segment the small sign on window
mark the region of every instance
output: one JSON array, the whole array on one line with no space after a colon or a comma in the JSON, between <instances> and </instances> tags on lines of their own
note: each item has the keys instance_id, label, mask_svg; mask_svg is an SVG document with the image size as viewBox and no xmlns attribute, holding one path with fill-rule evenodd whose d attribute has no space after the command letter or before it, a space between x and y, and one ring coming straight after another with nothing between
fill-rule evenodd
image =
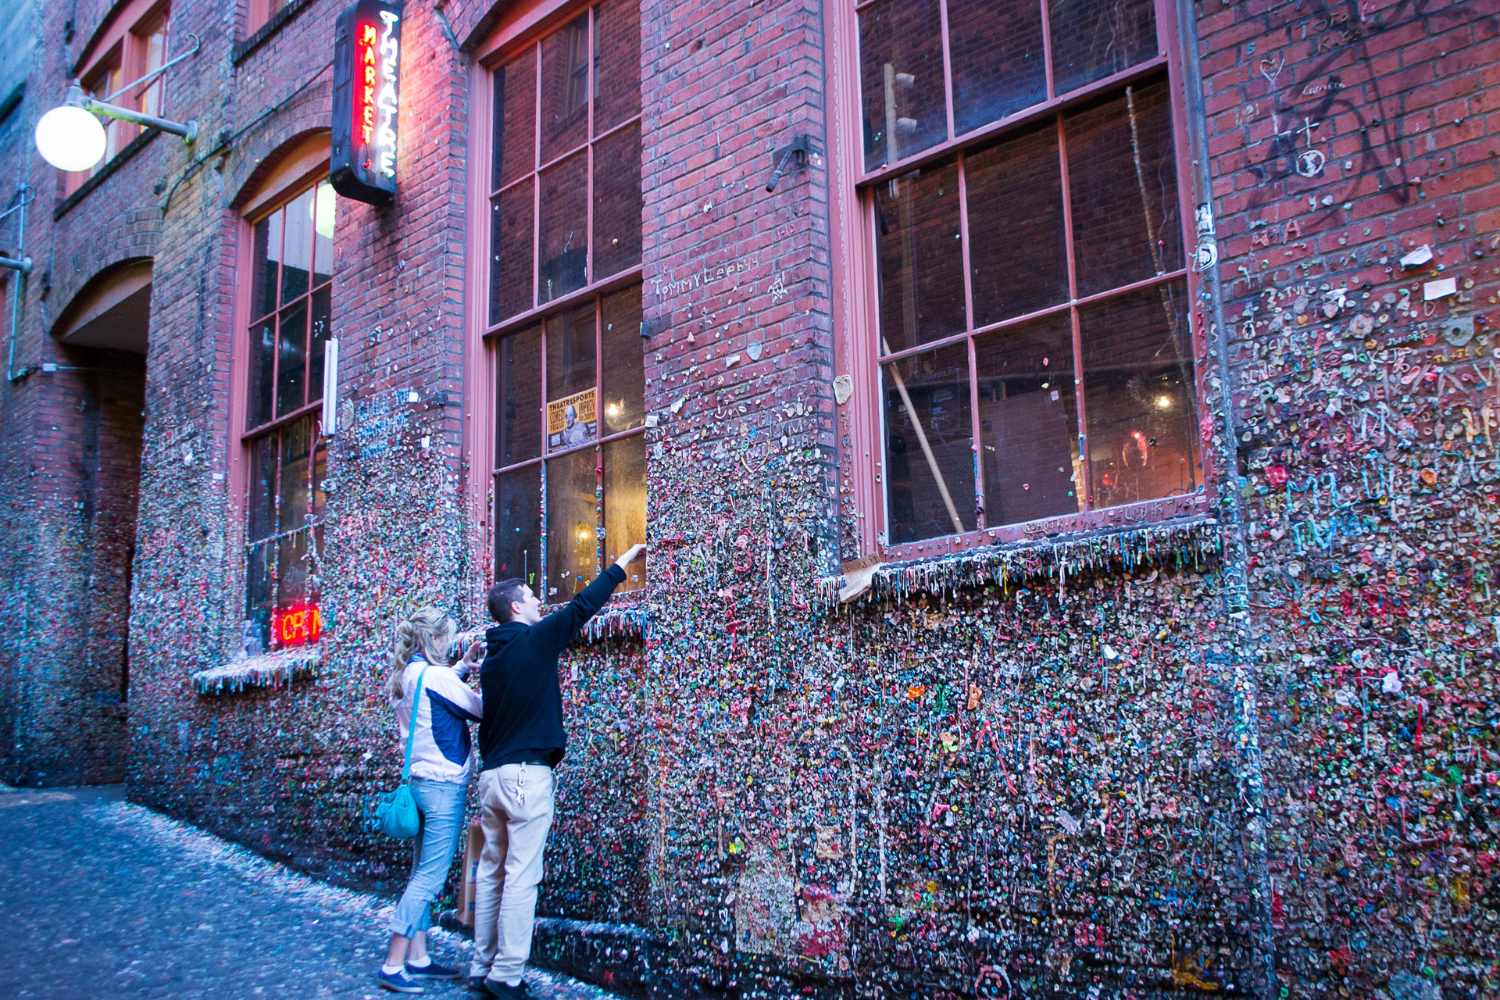
<instances>
[{"instance_id":1,"label":"small sign on window","mask_svg":"<svg viewBox=\"0 0 1500 1000\"><path fill-rule=\"evenodd\" d=\"M580 392L549 402L547 410L547 431L549 448L557 449L584 444L594 439L597 430L596 387L591 387Z\"/></svg>"}]
</instances>

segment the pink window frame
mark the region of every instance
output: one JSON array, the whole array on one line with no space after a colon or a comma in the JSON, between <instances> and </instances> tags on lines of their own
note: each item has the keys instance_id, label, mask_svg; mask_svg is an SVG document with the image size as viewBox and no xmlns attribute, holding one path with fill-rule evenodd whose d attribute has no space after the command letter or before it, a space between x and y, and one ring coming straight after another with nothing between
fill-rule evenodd
<instances>
[{"instance_id":1,"label":"pink window frame","mask_svg":"<svg viewBox=\"0 0 1500 1000\"><path fill-rule=\"evenodd\" d=\"M482 553L486 574L494 561L494 530L491 485L500 469L494 463L496 389L493 382L495 359L491 339L562 315L591 300L596 300L596 366L604 363L599 329L603 298L643 279L640 263L492 324L489 318L488 276L490 237L491 165L494 109L491 76L495 67L535 44L580 13L599 7L604 0L538 0L509 7L476 51L469 74L468 214L467 329L464 370L466 396L464 440L470 551ZM533 182L533 299L535 303L540 262L538 205L541 170L576 153L576 149L542 163L539 114L535 123ZM597 136L593 135L593 100L588 101L589 126L583 148L587 148L643 119L640 112ZM597 438L588 446L600 449L616 440L644 434L644 427ZM593 235L592 152L589 156L586 232ZM545 448L537 458L505 467L518 469L556 457ZM588 56L587 87L591 88L594 72L591 30ZM541 376L545 395L545 339Z\"/></svg>"},{"instance_id":2,"label":"pink window frame","mask_svg":"<svg viewBox=\"0 0 1500 1000\"><path fill-rule=\"evenodd\" d=\"M242 280L235 282L230 360L231 382L229 410L228 475L231 551L240 552L245 539L248 498L249 460L247 444L247 412L250 357L248 329L252 319L252 281ZM254 224L328 176L328 135L324 133L303 139L284 151L288 161L239 207L233 225L235 240L235 275L249 276L254 272ZM279 433L282 428L320 407L321 401L260 426L268 433ZM311 302L311 284L307 296Z\"/></svg>"},{"instance_id":3,"label":"pink window frame","mask_svg":"<svg viewBox=\"0 0 1500 1000\"><path fill-rule=\"evenodd\" d=\"M1177 279L1185 282L1197 415L1206 415L1207 336L1198 302L1199 276L1192 266L1195 185L1188 146L1187 109L1182 84L1183 61L1175 11L1170 0L1153 0L1158 54L1151 59L1057 97L1049 98L960 136L954 136L949 47L945 30L943 49L949 139L896 161L866 172L863 155L858 14L883 0L833 0L825 5L826 68L830 110L828 127L830 227L834 262L832 288L837 372L850 375L854 392L839 417L851 445L839 454L840 479L850 484L859 557L896 561L937 556L984 545L1026 541L1053 535L1080 535L1126 524L1147 524L1208 513L1212 491L1220 473L1200 438L1201 485L1192 493L899 543L881 542L887 531L882 403L878 338L878 292L874 203L865 193L873 183L979 146L991 139L1035 124L1134 82L1167 74L1185 262L1182 268L1093 296L1078 297L1040 312L1072 311L1075 358L1080 357L1076 306ZM947 342L968 342L972 363L974 328L896 355L921 352ZM979 440L976 386L970 379L971 442ZM1056 95L1050 45L1045 47L1046 94ZM1021 0L1040 3L1043 35L1049 37L1049 0ZM1066 225L1068 269L1075 268L1071 224ZM988 326L985 331L1035 318L1035 313ZM961 196L964 246L969 246L966 204ZM943 26L948 22L948 0L938 0ZM981 476L975 484L977 501L985 503ZM1071 213L1063 174L1063 212Z\"/></svg>"},{"instance_id":4,"label":"pink window frame","mask_svg":"<svg viewBox=\"0 0 1500 1000\"><path fill-rule=\"evenodd\" d=\"M155 27L170 25L171 0L131 0L115 9L100 25L71 70L73 79L84 81L96 76L101 66L118 61L122 84L132 82L147 72L149 34ZM74 192L90 177L105 165L106 159L88 173L59 171L61 193L65 196ZM115 120L108 125L116 134L114 155L118 155L140 132L140 127ZM118 99L125 105L138 108L143 94L153 89L165 96L165 79L159 76L155 81Z\"/></svg>"}]
</instances>

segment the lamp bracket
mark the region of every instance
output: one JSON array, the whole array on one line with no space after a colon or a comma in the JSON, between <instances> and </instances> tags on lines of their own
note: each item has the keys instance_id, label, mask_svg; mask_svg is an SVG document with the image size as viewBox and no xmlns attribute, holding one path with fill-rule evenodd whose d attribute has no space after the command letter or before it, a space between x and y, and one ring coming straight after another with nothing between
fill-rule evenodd
<instances>
[{"instance_id":1,"label":"lamp bracket","mask_svg":"<svg viewBox=\"0 0 1500 1000\"><path fill-rule=\"evenodd\" d=\"M112 102L140 85L161 75L174 66L197 53L202 45L197 34L191 33L186 33L188 37L192 39L192 45L190 49L172 58L159 67L145 74L138 79L124 85L116 91L105 96L102 100L106 102Z\"/></svg>"},{"instance_id":2,"label":"lamp bracket","mask_svg":"<svg viewBox=\"0 0 1500 1000\"><path fill-rule=\"evenodd\" d=\"M773 156L774 166L773 171L766 185L766 192L773 192L790 164L795 164L796 169L804 169L808 164L809 158L816 153L812 136L807 134L799 134L788 143L776 150Z\"/></svg>"}]
</instances>

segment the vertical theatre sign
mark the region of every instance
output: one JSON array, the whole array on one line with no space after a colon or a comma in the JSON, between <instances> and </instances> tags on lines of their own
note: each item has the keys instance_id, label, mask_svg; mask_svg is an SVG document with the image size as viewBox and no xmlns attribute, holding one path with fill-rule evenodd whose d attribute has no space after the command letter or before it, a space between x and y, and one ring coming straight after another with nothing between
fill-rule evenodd
<instances>
[{"instance_id":1,"label":"vertical theatre sign","mask_svg":"<svg viewBox=\"0 0 1500 1000\"><path fill-rule=\"evenodd\" d=\"M337 17L335 33L333 112L331 146L330 183L344 197L375 204L387 203L396 192L399 95L400 32L404 0L359 0Z\"/></svg>"}]
</instances>

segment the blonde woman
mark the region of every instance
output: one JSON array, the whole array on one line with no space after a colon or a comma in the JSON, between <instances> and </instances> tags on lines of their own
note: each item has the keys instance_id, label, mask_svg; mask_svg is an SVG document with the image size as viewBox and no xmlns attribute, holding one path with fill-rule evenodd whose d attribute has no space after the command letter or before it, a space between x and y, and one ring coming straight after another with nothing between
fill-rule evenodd
<instances>
[{"instance_id":1,"label":"blonde woman","mask_svg":"<svg viewBox=\"0 0 1500 1000\"><path fill-rule=\"evenodd\" d=\"M482 720L482 699L448 663L458 629L453 619L435 607L422 607L397 627L387 688L403 747L413 726L410 783L422 822L415 842L412 873L393 915L387 955L378 979L380 987L398 993L424 993L421 980L457 978L461 970L434 962L427 950L427 932L431 922L431 904L444 885L462 832L467 786L471 771L469 723ZM469 648L458 668L465 674L477 663L483 646L476 642Z\"/></svg>"}]
</instances>

